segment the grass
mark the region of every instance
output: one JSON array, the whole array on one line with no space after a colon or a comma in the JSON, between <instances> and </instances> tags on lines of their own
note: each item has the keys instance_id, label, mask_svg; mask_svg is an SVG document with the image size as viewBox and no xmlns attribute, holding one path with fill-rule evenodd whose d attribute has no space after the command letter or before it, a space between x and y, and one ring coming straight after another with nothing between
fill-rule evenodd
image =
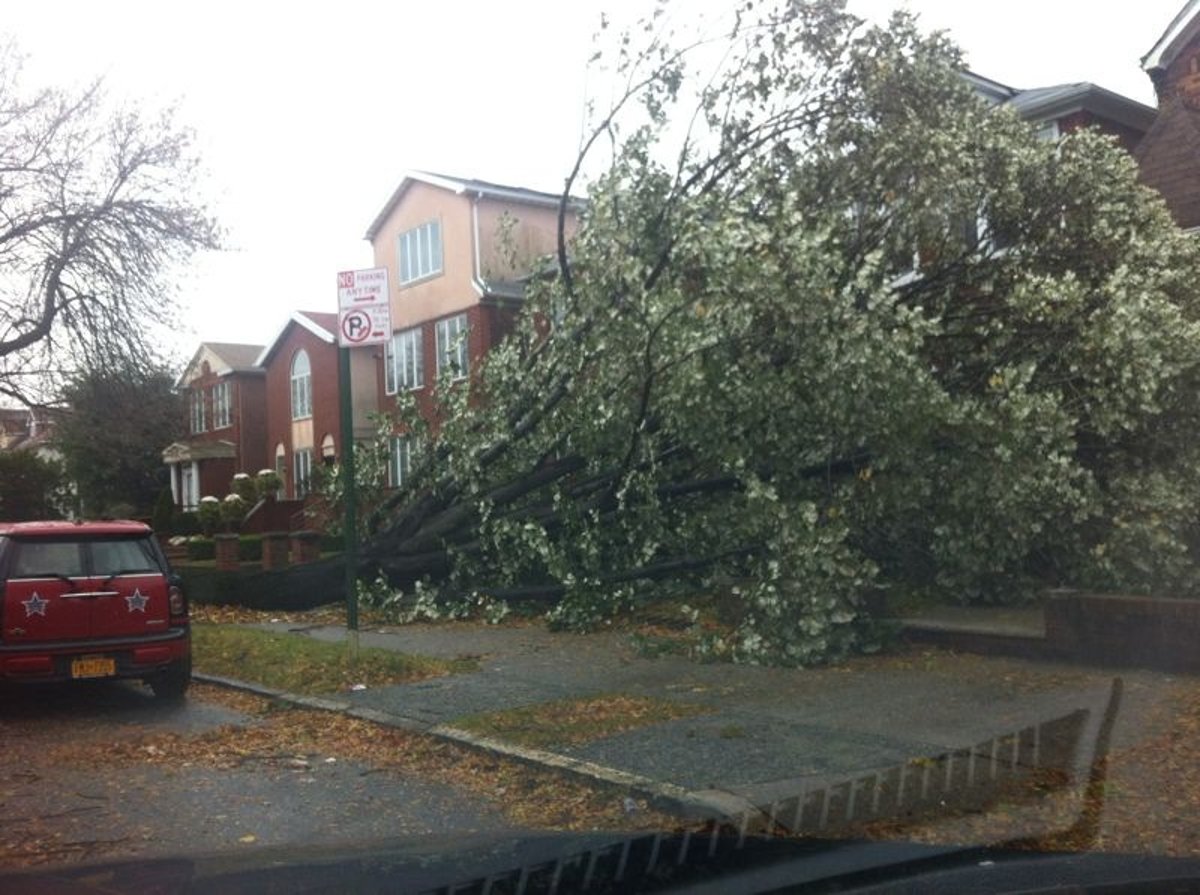
<instances>
[{"instance_id":1,"label":"grass","mask_svg":"<svg viewBox=\"0 0 1200 895\"><path fill-rule=\"evenodd\" d=\"M466 659L447 660L411 655L378 649L361 649L357 662L352 667L345 644L319 641L302 635L270 632L233 626L198 623L192 626L194 667L197 671L234 678L289 692L313 695L345 690L358 683L371 687L412 681L453 673L477 670L477 663Z\"/></svg>"},{"instance_id":2,"label":"grass","mask_svg":"<svg viewBox=\"0 0 1200 895\"><path fill-rule=\"evenodd\" d=\"M500 711L466 716L453 722L453 726L475 733L535 748L578 744L658 722L697 715L709 710L702 706L617 694L605 694L585 698L561 700Z\"/></svg>"}]
</instances>

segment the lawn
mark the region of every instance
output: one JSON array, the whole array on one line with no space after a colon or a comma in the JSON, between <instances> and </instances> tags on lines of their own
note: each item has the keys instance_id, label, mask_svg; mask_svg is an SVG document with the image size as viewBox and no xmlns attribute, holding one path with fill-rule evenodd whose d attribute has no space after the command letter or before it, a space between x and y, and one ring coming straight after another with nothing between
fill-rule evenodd
<instances>
[{"instance_id":1,"label":"lawn","mask_svg":"<svg viewBox=\"0 0 1200 895\"><path fill-rule=\"evenodd\" d=\"M476 670L478 664L468 659L449 660L410 655L382 649L361 649L357 661L352 663L345 644L319 641L297 633L279 633L229 625L198 623L192 626L194 668L200 672L233 678L292 693L315 694L343 691L359 684L370 687L409 682L442 675Z\"/></svg>"}]
</instances>

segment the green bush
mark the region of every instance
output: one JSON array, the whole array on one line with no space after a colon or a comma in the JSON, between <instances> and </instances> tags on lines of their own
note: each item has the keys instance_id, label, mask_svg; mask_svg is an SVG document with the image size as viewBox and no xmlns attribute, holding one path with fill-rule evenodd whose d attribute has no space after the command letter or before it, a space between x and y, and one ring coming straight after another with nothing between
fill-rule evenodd
<instances>
[{"instance_id":1,"label":"green bush","mask_svg":"<svg viewBox=\"0 0 1200 895\"><path fill-rule=\"evenodd\" d=\"M171 530L172 534L182 536L192 536L200 534L200 525L195 512L181 511L175 514L172 521Z\"/></svg>"},{"instance_id":2,"label":"green bush","mask_svg":"<svg viewBox=\"0 0 1200 895\"><path fill-rule=\"evenodd\" d=\"M337 557L280 571L220 571L210 567L186 566L180 568L185 593L190 601L196 604L217 605L236 605L254 609L289 611L299 611L344 600L344 568L341 558Z\"/></svg>"},{"instance_id":3,"label":"green bush","mask_svg":"<svg viewBox=\"0 0 1200 895\"><path fill-rule=\"evenodd\" d=\"M173 524L175 513L174 499L170 488L165 488L160 490L153 509L151 524L156 533L161 537L166 537L174 533Z\"/></svg>"},{"instance_id":4,"label":"green bush","mask_svg":"<svg viewBox=\"0 0 1200 895\"><path fill-rule=\"evenodd\" d=\"M262 557L262 535L243 535L239 537L238 556L240 562L260 562ZM195 561L209 561L215 559L215 542L210 538L194 538L187 543L188 560Z\"/></svg>"},{"instance_id":5,"label":"green bush","mask_svg":"<svg viewBox=\"0 0 1200 895\"><path fill-rule=\"evenodd\" d=\"M210 561L215 559L215 545L212 539L208 538L193 538L187 542L187 557L189 561Z\"/></svg>"}]
</instances>

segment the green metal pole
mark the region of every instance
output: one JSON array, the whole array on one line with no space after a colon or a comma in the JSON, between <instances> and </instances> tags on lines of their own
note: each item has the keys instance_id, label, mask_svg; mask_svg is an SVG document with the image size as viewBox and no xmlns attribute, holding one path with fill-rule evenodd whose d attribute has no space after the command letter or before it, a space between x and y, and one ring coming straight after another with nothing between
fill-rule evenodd
<instances>
[{"instance_id":1,"label":"green metal pole","mask_svg":"<svg viewBox=\"0 0 1200 895\"><path fill-rule=\"evenodd\" d=\"M344 501L344 544L346 607L349 653L351 660L357 660L359 649L357 583L357 561L358 545L357 522L357 504L355 483L353 414L351 380L350 348L339 347L339 394L342 452L341 465Z\"/></svg>"}]
</instances>

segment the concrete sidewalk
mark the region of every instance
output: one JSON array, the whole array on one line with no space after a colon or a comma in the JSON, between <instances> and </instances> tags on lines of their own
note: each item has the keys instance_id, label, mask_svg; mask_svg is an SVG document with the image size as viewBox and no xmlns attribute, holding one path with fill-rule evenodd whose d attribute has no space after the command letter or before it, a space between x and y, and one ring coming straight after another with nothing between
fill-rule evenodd
<instances>
[{"instance_id":1,"label":"concrete sidewalk","mask_svg":"<svg viewBox=\"0 0 1200 895\"><path fill-rule=\"evenodd\" d=\"M612 632L583 635L550 632L541 627L455 623L408 626L361 632L361 645L437 657L476 656L480 670L413 683L345 693L307 702L416 731L431 733L619 785L689 813L731 815L850 777L960 749L1083 709L1096 724L1107 698L1113 675L1097 669L913 648L888 656L858 658L837 667L803 670L696 663L679 657L640 656L627 634ZM455 722L467 715L603 693L621 693L695 705L703 712L687 718L660 722L585 743L538 751L482 739L457 728ZM1139 737L1163 675L1147 672L1123 672L1146 695L1127 705L1115 729L1114 746ZM328 626L298 628L280 622L259 627L327 641L342 640L345 630Z\"/></svg>"}]
</instances>

